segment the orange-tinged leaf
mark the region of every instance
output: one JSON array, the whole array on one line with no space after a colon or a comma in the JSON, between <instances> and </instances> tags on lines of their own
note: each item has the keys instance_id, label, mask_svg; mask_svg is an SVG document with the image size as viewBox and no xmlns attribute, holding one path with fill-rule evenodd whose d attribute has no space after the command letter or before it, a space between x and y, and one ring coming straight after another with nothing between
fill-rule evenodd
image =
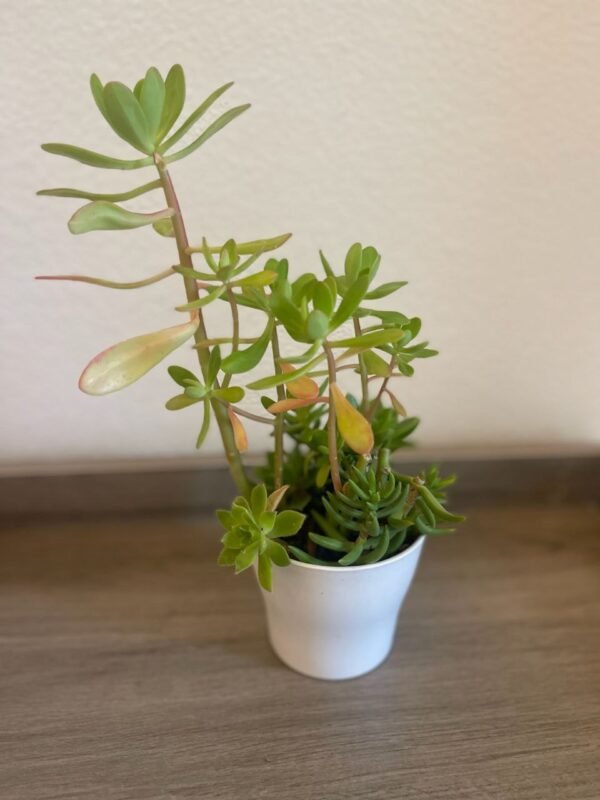
<instances>
[{"instance_id":1,"label":"orange-tinged leaf","mask_svg":"<svg viewBox=\"0 0 600 800\"><path fill-rule=\"evenodd\" d=\"M289 398L276 402L269 406L267 410L271 413L274 414L285 412L299 408L309 406L319 402L329 402L327 397L318 397L304 398Z\"/></svg>"},{"instance_id":2,"label":"orange-tinged leaf","mask_svg":"<svg viewBox=\"0 0 600 800\"><path fill-rule=\"evenodd\" d=\"M239 452L242 453L246 452L248 448L248 439L246 431L238 415L228 406L228 414L232 427L236 446Z\"/></svg>"},{"instance_id":3,"label":"orange-tinged leaf","mask_svg":"<svg viewBox=\"0 0 600 800\"><path fill-rule=\"evenodd\" d=\"M336 414L337 427L346 444L355 452L362 455L370 453L374 445L374 438L371 426L367 420L347 399L336 383L330 383L330 391Z\"/></svg>"},{"instance_id":4,"label":"orange-tinged leaf","mask_svg":"<svg viewBox=\"0 0 600 800\"><path fill-rule=\"evenodd\" d=\"M109 348L100 353L86 366L79 380L79 388L86 393L93 395L103 395L117 391L135 382L193 335L198 327L198 319L183 324L128 339Z\"/></svg>"},{"instance_id":5,"label":"orange-tinged leaf","mask_svg":"<svg viewBox=\"0 0 600 800\"><path fill-rule=\"evenodd\" d=\"M302 376L285 384L288 391L294 398L305 399L317 398L319 393L319 388L316 382L307 376ZM281 362L280 366L283 373L287 373L294 372L296 368L292 365L286 362Z\"/></svg>"},{"instance_id":6,"label":"orange-tinged leaf","mask_svg":"<svg viewBox=\"0 0 600 800\"><path fill-rule=\"evenodd\" d=\"M388 389L386 391L391 401L393 407L397 414L401 416L406 417L407 413L403 405L395 395Z\"/></svg>"}]
</instances>

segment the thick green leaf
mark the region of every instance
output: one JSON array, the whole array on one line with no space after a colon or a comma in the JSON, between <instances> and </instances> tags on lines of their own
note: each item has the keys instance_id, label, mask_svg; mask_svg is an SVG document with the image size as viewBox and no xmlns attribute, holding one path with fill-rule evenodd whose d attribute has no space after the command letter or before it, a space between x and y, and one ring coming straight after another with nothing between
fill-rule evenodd
<instances>
[{"instance_id":1,"label":"thick green leaf","mask_svg":"<svg viewBox=\"0 0 600 800\"><path fill-rule=\"evenodd\" d=\"M102 83L96 74L92 74L90 77L90 88L95 102L98 109L108 123L110 126L111 124L106 109L104 101L103 92L104 88Z\"/></svg>"},{"instance_id":2,"label":"thick green leaf","mask_svg":"<svg viewBox=\"0 0 600 800\"><path fill-rule=\"evenodd\" d=\"M368 350L362 356L368 375L374 375L380 377L387 377L390 373L391 369L389 364L380 356L372 351Z\"/></svg>"},{"instance_id":3,"label":"thick green leaf","mask_svg":"<svg viewBox=\"0 0 600 800\"><path fill-rule=\"evenodd\" d=\"M258 253L265 253L277 249L290 239L292 235L290 232L273 238L256 240L241 243L237 243L237 251L240 256L245 255L252 255ZM197 246L186 249L188 253L205 252L203 246ZM219 254L223 246L208 246L207 248L210 253L215 254ZM269 263L264 268L270 268Z\"/></svg>"},{"instance_id":4,"label":"thick green leaf","mask_svg":"<svg viewBox=\"0 0 600 800\"><path fill-rule=\"evenodd\" d=\"M255 542L249 545L242 551L238 555L235 560L235 564L236 574L250 567L257 556L258 555L259 543Z\"/></svg>"},{"instance_id":5,"label":"thick green leaf","mask_svg":"<svg viewBox=\"0 0 600 800\"><path fill-rule=\"evenodd\" d=\"M278 277L277 273L266 269L262 271L234 281L231 285L237 287L263 287L272 284Z\"/></svg>"},{"instance_id":6,"label":"thick green leaf","mask_svg":"<svg viewBox=\"0 0 600 800\"><path fill-rule=\"evenodd\" d=\"M267 492L265 484L259 484L252 488L250 499L251 510L256 519L267 510Z\"/></svg>"},{"instance_id":7,"label":"thick green leaf","mask_svg":"<svg viewBox=\"0 0 600 800\"><path fill-rule=\"evenodd\" d=\"M270 305L271 309L277 318L284 326L287 332L297 341L306 342L307 340L305 332L305 321L301 313L295 305L280 291L275 291L270 298Z\"/></svg>"},{"instance_id":8,"label":"thick green leaf","mask_svg":"<svg viewBox=\"0 0 600 800\"><path fill-rule=\"evenodd\" d=\"M161 236L167 238L175 238L175 232L172 218L166 218L152 223L153 229Z\"/></svg>"},{"instance_id":9,"label":"thick green leaf","mask_svg":"<svg viewBox=\"0 0 600 800\"><path fill-rule=\"evenodd\" d=\"M225 373L232 374L246 372L254 368L261 360L269 344L271 338L273 326L272 320L269 320L263 334L251 345L247 348L233 352L222 361L221 368Z\"/></svg>"},{"instance_id":10,"label":"thick green leaf","mask_svg":"<svg viewBox=\"0 0 600 800\"><path fill-rule=\"evenodd\" d=\"M67 188L59 188L40 190L35 193L39 196L45 196L86 199L92 201L100 201L119 202L129 200L148 192L161 187L161 183L158 179L125 192L108 194L95 193L82 190Z\"/></svg>"},{"instance_id":11,"label":"thick green leaf","mask_svg":"<svg viewBox=\"0 0 600 800\"><path fill-rule=\"evenodd\" d=\"M204 400L203 420L201 428L196 441L196 449L199 449L202 445L208 433L210 427L211 413L211 409L209 399Z\"/></svg>"},{"instance_id":12,"label":"thick green leaf","mask_svg":"<svg viewBox=\"0 0 600 800\"><path fill-rule=\"evenodd\" d=\"M261 587L266 591L272 591L272 571L271 560L267 554L264 553L259 556L258 565L258 577Z\"/></svg>"},{"instance_id":13,"label":"thick green leaf","mask_svg":"<svg viewBox=\"0 0 600 800\"><path fill-rule=\"evenodd\" d=\"M165 157L166 163L172 163L188 156L219 131L235 119L250 107L250 104L245 104L229 110L214 121L201 135L185 148L171 155Z\"/></svg>"},{"instance_id":14,"label":"thick green leaf","mask_svg":"<svg viewBox=\"0 0 600 800\"><path fill-rule=\"evenodd\" d=\"M74 234L80 234L92 231L103 230L122 230L133 229L152 224L170 217L175 213L172 209L164 209L160 211L148 214L142 214L130 211L107 201L94 201L79 209L71 218L68 223L69 231Z\"/></svg>"},{"instance_id":15,"label":"thick green leaf","mask_svg":"<svg viewBox=\"0 0 600 800\"><path fill-rule=\"evenodd\" d=\"M305 519L305 515L297 511L291 510L285 510L278 513L273 528L269 534L269 538L281 538L295 535L300 529Z\"/></svg>"},{"instance_id":16,"label":"thick green leaf","mask_svg":"<svg viewBox=\"0 0 600 800\"><path fill-rule=\"evenodd\" d=\"M192 301L181 306L176 307L176 310L185 312L198 309L211 303L220 297L225 292L226 288L225 286L220 286L209 292L196 300Z\"/></svg>"},{"instance_id":17,"label":"thick green leaf","mask_svg":"<svg viewBox=\"0 0 600 800\"><path fill-rule=\"evenodd\" d=\"M105 85L103 92L104 102L109 121L115 133L138 150L148 154L152 153L154 149L153 139L143 110L139 102L131 90L122 83L114 81Z\"/></svg>"},{"instance_id":18,"label":"thick green leaf","mask_svg":"<svg viewBox=\"0 0 600 800\"><path fill-rule=\"evenodd\" d=\"M217 378L220 369L222 361L220 347L217 345L212 348L210 353L207 374L207 381L210 386L212 386Z\"/></svg>"},{"instance_id":19,"label":"thick green leaf","mask_svg":"<svg viewBox=\"0 0 600 800\"><path fill-rule=\"evenodd\" d=\"M154 66L148 69L142 84L139 98L139 102L147 122L151 137L155 145L158 141L158 133L161 121L165 98L165 85L162 77L159 72Z\"/></svg>"},{"instance_id":20,"label":"thick green leaf","mask_svg":"<svg viewBox=\"0 0 600 800\"><path fill-rule=\"evenodd\" d=\"M381 331L375 331L363 334L359 336L351 337L345 339L329 341L329 345L336 348L347 347L375 347L391 343L396 341L403 337L405 331L390 329L386 329Z\"/></svg>"},{"instance_id":21,"label":"thick green leaf","mask_svg":"<svg viewBox=\"0 0 600 800\"><path fill-rule=\"evenodd\" d=\"M185 100L185 77L181 65L175 64L169 71L165 80L165 100L159 129L157 133L157 140L162 141L180 116Z\"/></svg>"},{"instance_id":22,"label":"thick green leaf","mask_svg":"<svg viewBox=\"0 0 600 800\"><path fill-rule=\"evenodd\" d=\"M345 260L345 275L350 283L357 278L361 268L363 247L360 243L354 243L348 250Z\"/></svg>"},{"instance_id":23,"label":"thick green leaf","mask_svg":"<svg viewBox=\"0 0 600 800\"><path fill-rule=\"evenodd\" d=\"M193 398L183 394L177 395L171 398L166 402L165 407L168 410L180 410L200 402L200 398Z\"/></svg>"},{"instance_id":24,"label":"thick green leaf","mask_svg":"<svg viewBox=\"0 0 600 800\"><path fill-rule=\"evenodd\" d=\"M207 98L203 102L186 120L176 132L161 146L160 151L162 153L166 152L178 142L187 132L206 112L233 84L233 82L229 82L218 88Z\"/></svg>"},{"instance_id":25,"label":"thick green leaf","mask_svg":"<svg viewBox=\"0 0 600 800\"><path fill-rule=\"evenodd\" d=\"M366 294L365 297L367 300L371 300L383 298L395 292L407 284L407 281L397 281L384 284Z\"/></svg>"},{"instance_id":26,"label":"thick green leaf","mask_svg":"<svg viewBox=\"0 0 600 800\"><path fill-rule=\"evenodd\" d=\"M244 397L245 393L243 387L233 386L235 387L230 387L214 389L211 392L211 396L228 403L239 403Z\"/></svg>"},{"instance_id":27,"label":"thick green leaf","mask_svg":"<svg viewBox=\"0 0 600 800\"><path fill-rule=\"evenodd\" d=\"M334 330L342 324L353 315L363 299L368 288L369 282L369 277L365 274L361 274L352 284L346 293L334 315L331 320L330 330Z\"/></svg>"},{"instance_id":28,"label":"thick green leaf","mask_svg":"<svg viewBox=\"0 0 600 800\"><path fill-rule=\"evenodd\" d=\"M328 278L334 278L334 274L332 269L330 265L323 252L320 249L319 253L320 259L324 270Z\"/></svg>"},{"instance_id":29,"label":"thick green leaf","mask_svg":"<svg viewBox=\"0 0 600 800\"><path fill-rule=\"evenodd\" d=\"M141 168L153 164L152 157L134 160L126 160L114 158L72 145L59 143L48 143L41 145L43 151L54 154L73 159L83 164L99 168L112 169L129 170Z\"/></svg>"},{"instance_id":30,"label":"thick green leaf","mask_svg":"<svg viewBox=\"0 0 600 800\"><path fill-rule=\"evenodd\" d=\"M278 542L270 540L267 544L265 552L276 566L283 567L290 565L290 559L287 552L283 546Z\"/></svg>"},{"instance_id":31,"label":"thick green leaf","mask_svg":"<svg viewBox=\"0 0 600 800\"><path fill-rule=\"evenodd\" d=\"M168 374L176 384L184 388L190 385L190 382L197 383L198 379L192 372L185 368L177 365L168 366Z\"/></svg>"},{"instance_id":32,"label":"thick green leaf","mask_svg":"<svg viewBox=\"0 0 600 800\"><path fill-rule=\"evenodd\" d=\"M79 386L82 391L94 395L102 395L117 391L135 382L186 341L193 336L198 326L198 321L194 320L186 323L129 339L111 347L97 355L87 366L80 377Z\"/></svg>"},{"instance_id":33,"label":"thick green leaf","mask_svg":"<svg viewBox=\"0 0 600 800\"><path fill-rule=\"evenodd\" d=\"M215 281L217 277L213 274L209 273L200 272L191 268L182 266L181 265L177 265L172 268L177 273L183 275L181 276L192 278L196 280L205 281Z\"/></svg>"},{"instance_id":34,"label":"thick green leaf","mask_svg":"<svg viewBox=\"0 0 600 800\"><path fill-rule=\"evenodd\" d=\"M307 338L311 341L315 341L322 340L328 333L330 322L328 317L321 311L317 309L313 309L309 314L306 323Z\"/></svg>"},{"instance_id":35,"label":"thick green leaf","mask_svg":"<svg viewBox=\"0 0 600 800\"><path fill-rule=\"evenodd\" d=\"M312 296L314 307L329 318L333 313L335 305L335 294L331 289L327 280L323 281L316 281L313 286L312 292Z\"/></svg>"},{"instance_id":36,"label":"thick green leaf","mask_svg":"<svg viewBox=\"0 0 600 800\"><path fill-rule=\"evenodd\" d=\"M279 374L263 378L248 384L248 388L254 390L261 390L271 388L288 383L308 373L320 362L326 357L324 353L319 355L296 370L292 372Z\"/></svg>"}]
</instances>

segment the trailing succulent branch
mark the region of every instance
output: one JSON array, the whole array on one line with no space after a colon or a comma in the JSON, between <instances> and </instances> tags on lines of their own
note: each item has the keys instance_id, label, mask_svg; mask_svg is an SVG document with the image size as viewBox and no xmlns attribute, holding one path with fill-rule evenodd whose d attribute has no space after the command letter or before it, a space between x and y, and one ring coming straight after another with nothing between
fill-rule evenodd
<instances>
[{"instance_id":1,"label":"trailing succulent branch","mask_svg":"<svg viewBox=\"0 0 600 800\"><path fill-rule=\"evenodd\" d=\"M69 144L45 144L43 150L98 168L124 170L155 169L157 178L127 191L103 193L71 188L44 189L37 194L89 201L72 215L67 225L72 234L146 228L154 234L173 239L176 263L132 282L80 275L39 276L48 280L70 280L117 289L138 289L175 275L182 281L183 299L172 312L188 318L168 328L136 335L101 351L84 369L78 385L92 396L113 393L135 382L187 342L197 361L196 369L171 364L167 370L179 391L165 403L168 410L178 411L195 406L199 409L197 447L204 443L213 422L217 425L229 467L239 492L230 509L217 512L226 531L219 563L241 571L255 562L262 587L271 589L272 567L296 561L344 567L374 563L399 553L419 536L451 532L446 524L463 519L445 510L445 489L454 478L441 478L434 467L414 477L397 472L389 459L419 424L417 417L408 417L397 391L397 381L412 376L415 360L436 355L426 342L417 342L422 321L377 304L405 286L405 280L374 285L381 259L375 247L352 244L340 272L320 252L321 279L312 271L291 279L287 260L267 255L284 245L290 234L237 243L233 238L218 246L200 235L191 246L169 169L170 164L186 158L250 107L247 103L224 110L198 134L196 126L232 86L229 82L214 91L181 122L186 93L183 69L175 64L164 78L153 66L132 89L119 82L103 83L93 74L89 84L97 109L114 132L139 153L132 159L117 158ZM245 424L270 424L275 445L254 479L241 458L250 443ZM203 310L211 303L229 304L230 335L209 336ZM137 212L119 204L160 189L164 198L155 212ZM263 324L244 335L240 306L262 314ZM265 410L262 416L243 407L248 392L257 392ZM354 372L361 397L346 393L340 383ZM271 363L271 375L250 375L259 365ZM282 357L282 341L296 345L296 353ZM340 334L340 328L350 322L355 335Z\"/></svg>"}]
</instances>

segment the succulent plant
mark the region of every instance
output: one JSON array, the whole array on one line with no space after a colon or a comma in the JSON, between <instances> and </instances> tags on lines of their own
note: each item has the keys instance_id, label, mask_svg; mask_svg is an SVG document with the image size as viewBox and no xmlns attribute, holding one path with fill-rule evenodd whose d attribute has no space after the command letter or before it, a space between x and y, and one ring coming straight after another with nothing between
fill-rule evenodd
<instances>
[{"instance_id":1,"label":"succulent plant","mask_svg":"<svg viewBox=\"0 0 600 800\"><path fill-rule=\"evenodd\" d=\"M408 416L392 385L414 374L414 361L437 354L424 342L416 342L422 321L377 304L405 286L405 280L375 284L382 257L374 247L351 244L340 272L320 253L321 278L311 271L291 279L288 260L265 256L284 245L290 234L239 242L232 238L220 245L210 244L204 236L191 246L168 166L187 157L250 107L245 103L224 112L187 144L178 145L232 85L228 82L214 91L173 131L186 102L184 69L175 64L165 78L152 66L132 89L116 81L104 85L95 74L89 80L94 103L113 131L142 155L128 161L67 144L45 144L42 149L92 167L116 170L156 169L157 178L128 191L105 194L79 189L62 188L42 190L41 195L88 200L67 223L72 234L148 228L153 234L174 239L174 264L144 279L126 282L82 275L39 276L48 280L72 280L117 290L138 289L177 276L182 282L185 300L173 310L189 318L168 328L136 335L106 349L92 359L81 375L79 386L86 394L105 395L127 387L187 343L197 359L197 371L173 363L167 370L180 391L165 402L169 411L201 407L196 445L202 446L213 420L218 426L228 464L239 494L230 509L217 514L226 530L219 562L241 571L257 561L259 579L264 588L271 589L271 565L284 566L291 558L342 567L376 562L396 554L417 536L450 531L439 524L462 519L445 510L443 489L452 479L441 480L434 468L417 477L399 474L389 460L416 427L419 419ZM273 433L273 450L258 473L259 485L241 457L249 446L248 423L268 425ZM231 317L231 336L210 337L202 310L211 303L224 303ZM160 189L166 205L148 214L124 208L120 203ZM239 308L248 307L264 316L257 335L242 336ZM354 372L361 387L358 401L339 384L345 369ZM258 414L241 405L249 392L258 392L266 413ZM272 374L260 378L244 377L268 358L272 363ZM296 354L281 357L281 336L296 344ZM350 321L354 335L339 335L340 328Z\"/></svg>"}]
</instances>

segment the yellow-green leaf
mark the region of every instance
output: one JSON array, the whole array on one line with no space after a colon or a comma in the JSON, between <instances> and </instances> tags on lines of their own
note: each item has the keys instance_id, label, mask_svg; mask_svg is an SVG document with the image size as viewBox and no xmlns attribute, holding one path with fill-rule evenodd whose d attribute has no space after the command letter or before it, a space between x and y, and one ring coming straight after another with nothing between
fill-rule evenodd
<instances>
[{"instance_id":1,"label":"yellow-green leaf","mask_svg":"<svg viewBox=\"0 0 600 800\"><path fill-rule=\"evenodd\" d=\"M139 213L128 210L107 201L94 201L81 207L71 218L68 223L68 227L71 233L78 234L100 230L122 230L133 229L154 224L162 220L168 219L174 215L174 210L169 208L151 213Z\"/></svg>"},{"instance_id":2,"label":"yellow-green leaf","mask_svg":"<svg viewBox=\"0 0 600 800\"><path fill-rule=\"evenodd\" d=\"M193 320L183 324L128 339L105 350L96 356L85 368L80 378L79 388L86 393L93 395L103 395L117 391L135 382L161 361L170 353L179 347L194 334L198 326L198 320Z\"/></svg>"},{"instance_id":3,"label":"yellow-green leaf","mask_svg":"<svg viewBox=\"0 0 600 800\"><path fill-rule=\"evenodd\" d=\"M103 92L104 104L109 121L115 133L134 147L147 154L153 153L154 148L153 139L143 110L139 102L131 90L122 83L114 81L105 85Z\"/></svg>"},{"instance_id":4,"label":"yellow-green leaf","mask_svg":"<svg viewBox=\"0 0 600 800\"><path fill-rule=\"evenodd\" d=\"M371 426L367 420L347 399L336 383L330 383L330 394L335 408L337 427L345 443L355 452L362 455L370 453L374 445L374 438Z\"/></svg>"}]
</instances>

